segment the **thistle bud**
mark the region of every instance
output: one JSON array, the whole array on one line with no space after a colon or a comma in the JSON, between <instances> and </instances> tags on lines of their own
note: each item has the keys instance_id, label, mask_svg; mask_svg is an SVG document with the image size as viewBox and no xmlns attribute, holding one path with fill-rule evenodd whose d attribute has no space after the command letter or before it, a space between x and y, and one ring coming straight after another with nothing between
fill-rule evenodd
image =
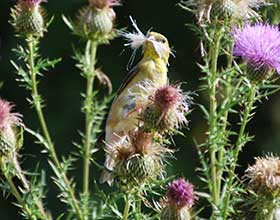
<instances>
[{"instance_id":1,"label":"thistle bud","mask_svg":"<svg viewBox=\"0 0 280 220\"><path fill-rule=\"evenodd\" d=\"M164 208L162 209L161 216L161 220L190 220L191 218L190 208L193 206L195 199L194 192L194 188L192 184L188 182L183 178L182 178L172 182L169 186L166 194L166 198L164 202Z\"/></svg>"},{"instance_id":2,"label":"thistle bud","mask_svg":"<svg viewBox=\"0 0 280 220\"><path fill-rule=\"evenodd\" d=\"M17 134L15 131L17 125L21 125L21 122L20 115L16 113L11 113L11 111L13 107L10 103L2 99L0 99L0 158L4 158L2 157L8 158L17 148Z\"/></svg>"},{"instance_id":3,"label":"thistle bud","mask_svg":"<svg viewBox=\"0 0 280 220\"><path fill-rule=\"evenodd\" d=\"M160 88L159 88L153 92L149 98L149 102L145 104L146 107L140 117L140 118L144 123L143 127L144 131L149 132L157 132L164 133L170 131L174 129L178 129L181 124L187 124L187 120L185 115L189 110L189 103L186 101L190 98L185 94L183 93L179 86L165 86Z\"/></svg>"},{"instance_id":4,"label":"thistle bud","mask_svg":"<svg viewBox=\"0 0 280 220\"><path fill-rule=\"evenodd\" d=\"M130 180L130 181L143 182L148 178L152 176L155 172L156 165L153 157L152 157L148 155L142 155L136 154L131 157L127 159L124 163L122 163L120 167L121 171L122 171L121 176L124 176Z\"/></svg>"},{"instance_id":5,"label":"thistle bud","mask_svg":"<svg viewBox=\"0 0 280 220\"><path fill-rule=\"evenodd\" d=\"M114 161L115 166L114 170L120 182L125 183L130 183L133 185L138 185L146 182L146 180L153 178L159 175L163 170L163 165L162 161L166 153L172 153L172 151L164 147L161 147L158 143L154 143L152 134L141 131L130 132L126 140L121 143L119 143L115 146L108 146L108 152L111 157Z\"/></svg>"},{"instance_id":6,"label":"thistle bud","mask_svg":"<svg viewBox=\"0 0 280 220\"><path fill-rule=\"evenodd\" d=\"M247 75L249 80L253 83L257 84L265 81L269 79L273 74L273 70L264 66L258 67L260 68L256 68L253 64L249 63L247 65Z\"/></svg>"},{"instance_id":7,"label":"thistle bud","mask_svg":"<svg viewBox=\"0 0 280 220\"><path fill-rule=\"evenodd\" d=\"M146 133L141 131L134 132L130 132L129 139L127 143L129 146L125 147L126 149L130 149L131 151L130 155L123 153L117 157L121 159L117 165L117 171L118 175L124 178L130 182L144 182L147 178L152 176L155 174L156 166L156 158L154 152L149 151L153 146L153 142L151 134ZM120 158L124 155L127 157Z\"/></svg>"},{"instance_id":8,"label":"thistle bud","mask_svg":"<svg viewBox=\"0 0 280 220\"><path fill-rule=\"evenodd\" d=\"M24 35L32 34L37 35L42 35L44 30L44 21L41 9L40 8L40 4L43 0L19 0L17 4L13 10L12 11L12 15L13 19L12 23L17 33Z\"/></svg>"},{"instance_id":9,"label":"thistle bud","mask_svg":"<svg viewBox=\"0 0 280 220\"><path fill-rule=\"evenodd\" d=\"M119 1L109 0L90 0L88 6L80 10L79 15L78 13L77 21L75 29L76 33L84 38L89 39L96 40L100 42L105 42L110 39L114 37L115 33L114 32L114 23L116 15L112 7L115 6L120 5Z\"/></svg>"},{"instance_id":10,"label":"thistle bud","mask_svg":"<svg viewBox=\"0 0 280 220\"><path fill-rule=\"evenodd\" d=\"M16 139L15 134L11 128L7 128L7 129L1 131L0 134L0 157L9 157L9 154L15 149L16 143Z\"/></svg>"}]
</instances>

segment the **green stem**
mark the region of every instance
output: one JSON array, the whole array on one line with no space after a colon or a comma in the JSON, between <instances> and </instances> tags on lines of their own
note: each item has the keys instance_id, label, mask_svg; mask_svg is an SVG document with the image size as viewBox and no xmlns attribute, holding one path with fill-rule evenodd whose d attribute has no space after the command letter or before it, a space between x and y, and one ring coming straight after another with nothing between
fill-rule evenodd
<instances>
[{"instance_id":1,"label":"green stem","mask_svg":"<svg viewBox=\"0 0 280 220\"><path fill-rule=\"evenodd\" d=\"M221 189L221 186L223 174L223 166L222 166L224 158L224 150L225 152L224 146L221 146L219 150L218 151L218 161L217 174L218 178L217 183L217 189L220 193ZM228 117L228 111L226 111L222 119L222 128L221 133L224 134L227 127ZM227 137L222 137L225 139L227 139Z\"/></svg>"},{"instance_id":2,"label":"green stem","mask_svg":"<svg viewBox=\"0 0 280 220\"><path fill-rule=\"evenodd\" d=\"M217 187L218 191L221 191L221 187L223 172L223 166L222 166L224 159L224 154L225 150L224 147L226 146L221 146L218 152L218 165L219 165L217 169L218 180ZM227 77L227 82L225 94L225 99L221 107L222 110L224 110L226 105L230 102L232 96L232 92L231 77ZM226 134L226 132L225 132L227 128L228 122L229 109L227 110L225 110L224 114L222 117L221 135L222 134ZM229 55L227 57L227 67L228 69L232 68L233 57L232 53L234 45L234 43L230 43L228 51L229 51ZM224 140L226 141L228 137L227 136L223 136Z\"/></svg>"},{"instance_id":3,"label":"green stem","mask_svg":"<svg viewBox=\"0 0 280 220\"><path fill-rule=\"evenodd\" d=\"M125 197L125 205L123 213L123 220L128 220L130 207L130 197L129 199L130 195L129 195Z\"/></svg>"},{"instance_id":4,"label":"green stem","mask_svg":"<svg viewBox=\"0 0 280 220\"><path fill-rule=\"evenodd\" d=\"M140 198L137 202L137 212L140 213L142 212L142 201Z\"/></svg>"},{"instance_id":5,"label":"green stem","mask_svg":"<svg viewBox=\"0 0 280 220\"><path fill-rule=\"evenodd\" d=\"M274 201L270 208L268 214L266 218L266 220L273 220L274 218L274 217L276 206L274 203Z\"/></svg>"},{"instance_id":6,"label":"green stem","mask_svg":"<svg viewBox=\"0 0 280 220\"><path fill-rule=\"evenodd\" d=\"M13 162L15 169L16 172L18 177L21 181L25 189L29 191L30 189L29 183L24 174L19 163L17 158L17 154L15 153L13 157Z\"/></svg>"},{"instance_id":7,"label":"green stem","mask_svg":"<svg viewBox=\"0 0 280 220\"><path fill-rule=\"evenodd\" d=\"M91 134L93 122L91 118L92 111L91 102L92 104L93 89L93 85L95 74L94 75L95 69L95 63L97 48L97 43L91 40L90 44L91 48L90 53L90 58L89 71L86 76L87 78L87 85L85 103L85 152L83 168L83 193L86 195L90 194L89 193L89 175L90 169L91 149L92 151L91 144L92 146L91 138Z\"/></svg>"},{"instance_id":8,"label":"green stem","mask_svg":"<svg viewBox=\"0 0 280 220\"><path fill-rule=\"evenodd\" d=\"M274 210L272 211L269 213L268 212L267 220L273 220L274 218Z\"/></svg>"},{"instance_id":9,"label":"green stem","mask_svg":"<svg viewBox=\"0 0 280 220\"><path fill-rule=\"evenodd\" d=\"M210 101L209 106L210 110L209 115L209 144L210 158L211 180L212 188L211 192L213 201L216 207L219 203L219 192L217 186L217 166L216 155L217 147L213 140L213 138L215 135L216 130L217 114L217 102L216 97L217 75L217 65L220 48L221 32L220 30L219 32L216 39L212 49L210 52L211 60L210 78L209 81L209 99Z\"/></svg>"},{"instance_id":10,"label":"green stem","mask_svg":"<svg viewBox=\"0 0 280 220\"><path fill-rule=\"evenodd\" d=\"M255 102L255 97L257 90L256 85L252 83L249 93L248 101L246 104L243 116L241 123L241 125L237 139L236 143L236 147L233 152L233 159L231 162L229 174L227 184L227 189L223 211L223 219L226 220L228 215L228 211L231 194L231 189L234 182L235 176L235 171L237 164L239 154L244 144L243 142L244 134L247 125L250 119L250 115L253 108L254 100Z\"/></svg>"},{"instance_id":11,"label":"green stem","mask_svg":"<svg viewBox=\"0 0 280 220\"><path fill-rule=\"evenodd\" d=\"M32 97L33 101L41 127L44 136L48 145L48 149L47 149L53 162L55 166L62 178L64 183L67 190L67 192L71 199L72 203L72 205L77 215L79 220L84 220L84 218L79 207L78 203L70 183L65 173L57 156L54 145L51 139L46 123L43 113L42 108L40 97L37 86L38 83L36 78L37 74L35 67L34 58L34 44L35 40L31 34L27 39L28 48L29 52L29 57L28 61L31 79L32 81Z\"/></svg>"},{"instance_id":12,"label":"green stem","mask_svg":"<svg viewBox=\"0 0 280 220\"><path fill-rule=\"evenodd\" d=\"M8 184L9 184L10 189L12 194L16 199L19 204L26 213L28 217L28 219L32 220L36 220L37 219L34 215L33 216L31 211L28 207L19 192L12 179L8 173L7 174L7 169L5 165L5 163L2 159L1 164L1 166L2 172L6 179Z\"/></svg>"},{"instance_id":13,"label":"green stem","mask_svg":"<svg viewBox=\"0 0 280 220\"><path fill-rule=\"evenodd\" d=\"M277 206L277 195L276 197L272 196L275 198L264 198L266 199L264 204L260 204L262 205L258 207L260 208L256 210L257 212L255 218L257 219L270 220L274 220L275 213Z\"/></svg>"},{"instance_id":14,"label":"green stem","mask_svg":"<svg viewBox=\"0 0 280 220\"><path fill-rule=\"evenodd\" d=\"M30 192L30 185L23 172L17 158L17 154L15 153L13 157L13 162L15 169L17 175L21 181L26 191ZM40 219L45 220L53 219L45 212L44 205L43 206L42 200L35 196L34 201L40 213Z\"/></svg>"}]
</instances>

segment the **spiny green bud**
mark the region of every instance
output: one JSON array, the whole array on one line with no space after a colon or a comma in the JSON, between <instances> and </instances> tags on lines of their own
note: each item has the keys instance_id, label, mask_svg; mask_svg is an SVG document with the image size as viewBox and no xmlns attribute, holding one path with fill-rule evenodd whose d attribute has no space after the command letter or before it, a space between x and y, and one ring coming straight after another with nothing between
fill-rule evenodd
<instances>
[{"instance_id":1,"label":"spiny green bud","mask_svg":"<svg viewBox=\"0 0 280 220\"><path fill-rule=\"evenodd\" d=\"M176 115L171 112L167 112L163 118L163 114L161 110L158 106L154 105L152 106L148 106L145 110L142 115L143 121L144 121L143 130L147 132L158 132L156 131L163 133L167 131L171 128L173 127L173 122L175 118L176 121Z\"/></svg>"},{"instance_id":2,"label":"spiny green bud","mask_svg":"<svg viewBox=\"0 0 280 220\"><path fill-rule=\"evenodd\" d=\"M155 168L156 168L154 159L151 156L147 155L133 155L133 156L123 163L122 166L121 170L125 172L123 173L131 179L131 180L135 180L137 182L142 182L146 180L149 177L153 176L153 175L155 172Z\"/></svg>"},{"instance_id":3,"label":"spiny green bud","mask_svg":"<svg viewBox=\"0 0 280 220\"><path fill-rule=\"evenodd\" d=\"M147 103L143 102L144 109L140 116L140 120L144 121L143 126L143 130L146 132L152 132L165 133L169 131L173 131L174 129L178 129L180 125L188 124L185 115L189 110L189 96L181 90L179 85L175 86L170 85L157 88L149 88L151 84L147 83L145 90L150 95L147 99Z\"/></svg>"},{"instance_id":4,"label":"spiny green bud","mask_svg":"<svg viewBox=\"0 0 280 220\"><path fill-rule=\"evenodd\" d=\"M16 113L11 113L11 111L13 107L10 103L4 100L0 99L0 157L3 157L8 158L13 152L17 150L17 135L15 131L16 127L16 125L21 125L21 122L20 115Z\"/></svg>"},{"instance_id":5,"label":"spiny green bud","mask_svg":"<svg viewBox=\"0 0 280 220\"><path fill-rule=\"evenodd\" d=\"M272 76L274 71L263 66L257 69L250 64L247 64L247 75L249 79L252 83L258 84L263 82L267 80Z\"/></svg>"},{"instance_id":6,"label":"spiny green bud","mask_svg":"<svg viewBox=\"0 0 280 220\"><path fill-rule=\"evenodd\" d=\"M21 34L36 34L41 35L43 31L44 21L43 23L43 18L40 12L38 11L31 11L27 10L29 11L22 11L21 13L16 20L15 27L16 27L16 31Z\"/></svg>"},{"instance_id":7,"label":"spiny green bud","mask_svg":"<svg viewBox=\"0 0 280 220\"><path fill-rule=\"evenodd\" d=\"M32 34L37 35L42 35L44 30L44 21L42 13L40 6L41 0L21 0L12 11L12 15L13 19L12 23L17 33L24 35Z\"/></svg>"},{"instance_id":8,"label":"spiny green bud","mask_svg":"<svg viewBox=\"0 0 280 220\"><path fill-rule=\"evenodd\" d=\"M111 39L115 36L114 28L114 24L116 15L112 7L118 5L120 5L119 1L99 0L89 0L89 6L85 7L86 8L81 9L77 17L77 21L75 27L75 32L82 37L86 39L93 40L103 43Z\"/></svg>"},{"instance_id":9,"label":"spiny green bud","mask_svg":"<svg viewBox=\"0 0 280 220\"><path fill-rule=\"evenodd\" d=\"M135 182L140 183L144 182L147 178L153 176L154 173L155 175L155 169L156 165L154 159L149 156L144 156L136 154L126 160L122 161L120 161L116 166L116 172L121 180L121 181L126 182L130 182L134 183Z\"/></svg>"},{"instance_id":10,"label":"spiny green bud","mask_svg":"<svg viewBox=\"0 0 280 220\"><path fill-rule=\"evenodd\" d=\"M160 108L154 105L152 106L147 106L147 107L142 114L142 116L141 117L144 123L143 130L149 132L151 132L159 130L158 128L161 127L160 124L162 122L160 119L162 113Z\"/></svg>"},{"instance_id":11,"label":"spiny green bud","mask_svg":"<svg viewBox=\"0 0 280 220\"><path fill-rule=\"evenodd\" d=\"M85 35L86 35L93 38L97 38L97 37L106 35L111 33L113 28L113 20L107 10L93 9L89 7L88 7L80 11L80 13L79 22L83 29L84 29Z\"/></svg>"},{"instance_id":12,"label":"spiny green bud","mask_svg":"<svg viewBox=\"0 0 280 220\"><path fill-rule=\"evenodd\" d=\"M3 130L0 135L0 157L4 157L9 158L11 153L14 151L16 144L16 140L14 132L10 130Z\"/></svg>"},{"instance_id":13,"label":"spiny green bud","mask_svg":"<svg viewBox=\"0 0 280 220\"><path fill-rule=\"evenodd\" d=\"M144 183L148 180L154 178L160 174L164 169L163 161L167 153L172 154L173 151L167 148L162 146L157 142L153 140L154 134L145 132L138 130L129 133L126 139L123 140L112 145L107 144L107 150L108 156L112 159L110 164L113 164L113 170L117 178L122 185L128 184L128 186L135 185L140 185Z\"/></svg>"}]
</instances>

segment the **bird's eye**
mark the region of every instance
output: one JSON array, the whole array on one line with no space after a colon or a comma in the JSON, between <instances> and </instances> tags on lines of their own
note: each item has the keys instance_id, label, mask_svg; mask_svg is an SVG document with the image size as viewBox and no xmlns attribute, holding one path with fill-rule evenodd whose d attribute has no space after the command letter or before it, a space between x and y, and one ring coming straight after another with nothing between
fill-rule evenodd
<instances>
[{"instance_id":1,"label":"bird's eye","mask_svg":"<svg viewBox=\"0 0 280 220\"><path fill-rule=\"evenodd\" d=\"M165 42L166 44L166 39L160 39L159 41L164 44Z\"/></svg>"}]
</instances>

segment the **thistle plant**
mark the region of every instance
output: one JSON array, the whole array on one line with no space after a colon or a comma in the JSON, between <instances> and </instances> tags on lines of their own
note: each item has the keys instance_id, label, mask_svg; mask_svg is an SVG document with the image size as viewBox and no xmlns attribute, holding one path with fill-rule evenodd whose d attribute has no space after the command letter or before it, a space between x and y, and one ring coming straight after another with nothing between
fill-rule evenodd
<instances>
[{"instance_id":1,"label":"thistle plant","mask_svg":"<svg viewBox=\"0 0 280 220\"><path fill-rule=\"evenodd\" d=\"M237 216L242 219L246 219L250 218L257 219L277 219L277 209L279 206L279 182L278 180L279 158L271 155L259 158L256 158L255 164L249 166L245 172L244 181L243 186L244 184L245 191L240 194L242 199L236 206L238 210ZM245 208L247 211L245 212Z\"/></svg>"},{"instance_id":2,"label":"thistle plant","mask_svg":"<svg viewBox=\"0 0 280 220\"><path fill-rule=\"evenodd\" d=\"M161 219L166 220L172 219L177 220L187 220L191 219L190 209L193 205L195 200L194 190L194 186L190 183L185 181L183 178L181 179L176 180L169 184L168 189L166 193L166 201L164 201L164 207L161 214Z\"/></svg>"},{"instance_id":3,"label":"thistle plant","mask_svg":"<svg viewBox=\"0 0 280 220\"><path fill-rule=\"evenodd\" d=\"M194 92L184 92L185 82L172 83L168 69L170 57L176 58L166 36L154 31L143 32L131 16L130 21L134 31L119 27L118 20L119 16L115 11L116 6L122 7L123 2L116 0L88 0L86 5L77 11L75 17L69 18L63 15L62 19L81 44L73 48L73 56L76 66L85 82L81 93L82 101L81 111L84 120L79 142L73 139L73 150L67 155L61 156L57 154L58 145L45 113L49 102L40 93L39 80L60 62L66 62L60 58L54 59L43 58L40 48L41 41L48 33L48 29L52 22L43 6L44 0L19 0L11 10L11 23L20 42L13 50L17 56L11 63L17 75L16 80L28 92L27 100L37 116L40 127L31 128L23 115L14 112L15 105L0 98L0 167L2 183L1 188L6 195L13 195L22 218L33 220L71 219L80 220L140 219L159 220L199 220L204 219L217 220L240 219L272 220L279 215L280 159L273 154L263 157L257 157L254 165L249 166L243 175L238 175L236 169L239 165L239 157L247 143L255 139L248 133L248 124L255 115L257 104L277 92L280 88L277 81L280 70L280 31L277 25L279 2L260 0L212 0L186 1L179 3L185 13L192 13L195 22L189 26L198 35L201 59L197 62L202 74L200 88ZM195 143L200 163L196 173L200 177L201 183L197 185L191 183L179 173L170 173L169 170L179 150L174 141L175 135L186 139L188 131L192 129L192 122L189 118L190 113L199 109L203 112L208 131L200 131L206 138ZM131 70L118 91L114 95L110 77L113 73L107 72L107 67L99 68L99 54L103 49L112 51L111 44L117 36L124 39L124 44L133 50L131 59L128 66L132 63L138 49L142 51L140 60ZM66 206L65 210L50 210L46 201L46 193L50 188L45 181L47 172L43 171L39 162L36 169L25 170L22 166L22 161L30 159L21 152L25 145L24 136L31 135L35 143L41 145L58 192L57 197ZM78 163L82 163L80 183L78 176L72 176L72 169L79 169ZM206 103L197 103L194 93L208 98ZM97 153L104 155L101 161Z\"/></svg>"},{"instance_id":4,"label":"thistle plant","mask_svg":"<svg viewBox=\"0 0 280 220\"><path fill-rule=\"evenodd\" d=\"M202 109L205 114L209 126L208 139L197 146L202 166L201 171L203 176L202 180L208 185L209 193L208 200L212 206L212 213L210 219L231 219L233 206L235 199L232 193L244 190L238 183L238 179L235 172L238 162L238 156L247 142L252 141L253 137L246 133L246 128L248 123L253 116L256 102L272 93L276 92L279 89L274 85L275 79L274 74L277 70L279 62L278 58L279 48L279 41L278 39L279 29L266 23L258 22L263 14L257 12L260 6L265 6L269 2L261 1L209 1L207 7L211 4L211 11L208 12L208 18L199 17L199 26L194 28L198 32L201 37L201 49L204 63L200 65L201 70L205 73L204 82L202 88L209 96L209 106L202 106ZM187 1L182 3L182 7L196 14L200 6ZM229 115L236 114L237 112L240 116L239 129L235 130ZM224 57L226 61L224 65L220 67L218 62L220 57ZM201 152L207 147L207 156ZM241 56L241 60L236 59Z\"/></svg>"}]
</instances>

